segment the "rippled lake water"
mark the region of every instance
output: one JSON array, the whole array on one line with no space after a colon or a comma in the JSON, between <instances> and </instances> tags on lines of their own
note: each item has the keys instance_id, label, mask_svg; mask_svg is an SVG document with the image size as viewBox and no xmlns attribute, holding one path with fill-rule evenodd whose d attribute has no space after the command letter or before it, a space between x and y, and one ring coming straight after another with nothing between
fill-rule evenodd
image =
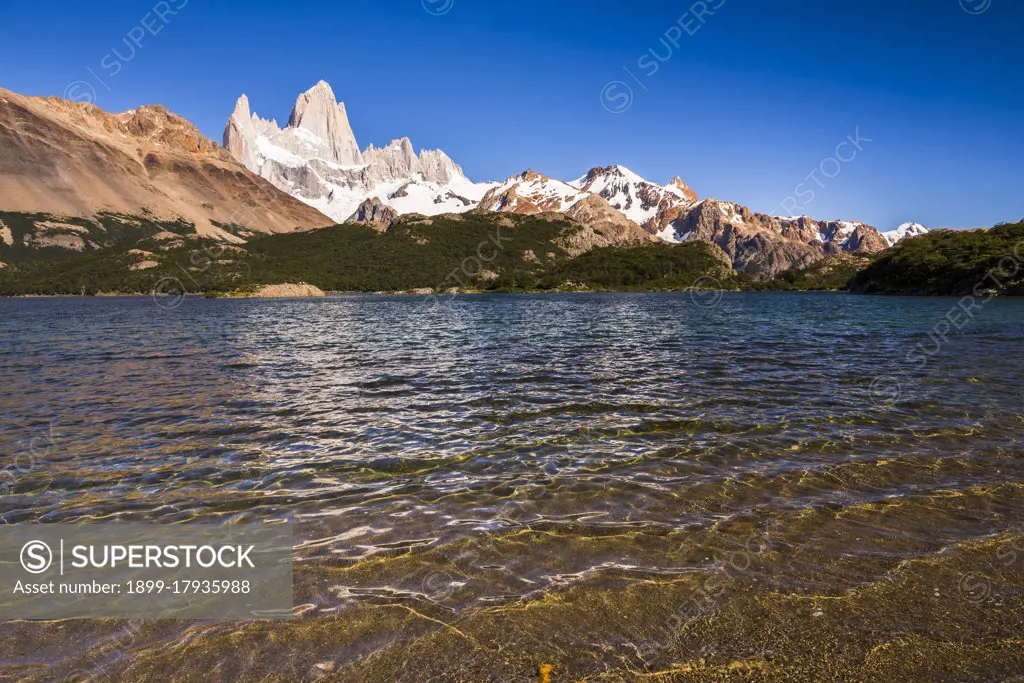
<instances>
[{"instance_id":1,"label":"rippled lake water","mask_svg":"<svg viewBox=\"0 0 1024 683\"><path fill-rule=\"evenodd\" d=\"M0 680L174 680L531 681L550 663L552 680L1001 680L1024 673L1024 466L1024 300L995 300L965 312L956 299L878 298L828 294L691 294L467 295L439 304L423 297L345 296L296 301L188 300L171 310L144 298L0 300L0 448L4 466L0 510L4 522L252 522L291 519L296 526L295 619L285 622L7 622L0 625Z\"/></svg>"}]
</instances>

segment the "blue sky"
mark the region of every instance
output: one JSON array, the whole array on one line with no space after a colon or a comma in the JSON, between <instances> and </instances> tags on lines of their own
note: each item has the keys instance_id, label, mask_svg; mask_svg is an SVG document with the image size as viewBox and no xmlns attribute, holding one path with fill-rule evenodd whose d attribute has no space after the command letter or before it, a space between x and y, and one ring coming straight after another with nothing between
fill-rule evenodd
<instances>
[{"instance_id":1,"label":"blue sky","mask_svg":"<svg viewBox=\"0 0 1024 683\"><path fill-rule=\"evenodd\" d=\"M238 94L248 93L255 112L285 120L297 94L324 78L346 104L361 147L407 134L417 147L443 147L474 180L501 179L528 167L567 180L595 165L619 163L656 182L680 175L701 195L733 200L764 212L787 213L782 204L816 217L862 220L886 230L911 219L936 227L976 227L1024 217L1024 95L1019 37L1024 25L1024 4L1016 0L715 0L678 2L430 0L314 1L118 0L90 3L44 0L0 5L2 87L29 94L96 98L97 105L116 112L146 103L162 103L218 141ZM859 149L850 145L836 147L859 131Z\"/></svg>"}]
</instances>

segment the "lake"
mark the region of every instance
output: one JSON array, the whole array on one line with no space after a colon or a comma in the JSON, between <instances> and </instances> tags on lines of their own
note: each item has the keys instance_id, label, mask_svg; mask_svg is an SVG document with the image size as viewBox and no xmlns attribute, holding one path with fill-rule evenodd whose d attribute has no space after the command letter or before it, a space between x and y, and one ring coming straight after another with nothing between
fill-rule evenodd
<instances>
[{"instance_id":1,"label":"lake","mask_svg":"<svg viewBox=\"0 0 1024 683\"><path fill-rule=\"evenodd\" d=\"M352 296L302 300L0 299L0 448L4 466L0 512L4 522L257 522L289 519L296 524L295 620L271 622L77 621L0 623L0 680L238 680L541 681L540 665L553 664L553 681L648 680L891 680L1000 679L1024 671L1021 624L1024 620L1024 299L993 300L979 305L953 299L857 297L849 294L705 293L444 296Z\"/></svg>"}]
</instances>

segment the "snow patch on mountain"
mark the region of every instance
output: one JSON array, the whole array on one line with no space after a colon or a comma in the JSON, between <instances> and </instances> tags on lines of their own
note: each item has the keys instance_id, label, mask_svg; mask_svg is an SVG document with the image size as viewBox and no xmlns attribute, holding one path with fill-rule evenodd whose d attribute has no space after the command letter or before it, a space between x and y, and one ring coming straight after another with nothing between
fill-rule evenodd
<instances>
[{"instance_id":1,"label":"snow patch on mountain","mask_svg":"<svg viewBox=\"0 0 1024 683\"><path fill-rule=\"evenodd\" d=\"M893 246L904 239L921 235L927 234L930 230L921 224L909 222L901 225L896 229L891 231L880 233L889 246Z\"/></svg>"},{"instance_id":2,"label":"snow patch on mountain","mask_svg":"<svg viewBox=\"0 0 1024 683\"><path fill-rule=\"evenodd\" d=\"M484 210L513 212L523 214L533 214L547 212L565 212L582 200L592 195L570 184L543 175L532 170L528 170L493 187L480 202L480 208Z\"/></svg>"},{"instance_id":3,"label":"snow patch on mountain","mask_svg":"<svg viewBox=\"0 0 1024 683\"><path fill-rule=\"evenodd\" d=\"M682 235L677 235L674 227L670 225L655 234L655 236L662 241L669 243L679 243L684 241L688 238L688 234Z\"/></svg>"},{"instance_id":4,"label":"snow patch on mountain","mask_svg":"<svg viewBox=\"0 0 1024 683\"><path fill-rule=\"evenodd\" d=\"M434 215L442 213L462 213L476 207L485 194L498 183L475 183L463 177L457 177L444 184L426 180L421 173L411 179L401 179L384 183L375 187L371 196L379 198L382 202L396 210L399 214L416 213L427 215Z\"/></svg>"}]
</instances>

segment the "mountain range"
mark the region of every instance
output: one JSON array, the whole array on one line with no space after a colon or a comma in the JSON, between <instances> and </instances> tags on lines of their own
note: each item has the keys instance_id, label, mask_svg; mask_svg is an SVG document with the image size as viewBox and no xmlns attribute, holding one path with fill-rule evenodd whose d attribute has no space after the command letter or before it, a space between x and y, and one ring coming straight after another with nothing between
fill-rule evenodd
<instances>
[{"instance_id":1,"label":"mountain range","mask_svg":"<svg viewBox=\"0 0 1024 683\"><path fill-rule=\"evenodd\" d=\"M427 216L476 210L525 214L562 213L582 221L596 221L613 228L627 240L644 239L634 228L638 227L652 239L670 242L697 240L714 243L724 250L737 269L758 277L770 277L789 268L806 266L834 253L877 253L906 237L928 232L924 227L909 224L884 234L863 222L821 221L807 216L779 217L754 212L742 205L713 198L702 199L678 176L666 185L651 182L622 166L595 167L579 178L566 182L529 170L500 182L472 182L452 159L441 150L416 151L408 138L397 139L381 149L370 146L361 152L349 122L344 104L339 104L329 84L322 81L298 97L285 128L251 113L247 96L241 95L224 131L224 145L246 168L337 220L365 221L385 225L397 215L415 213Z\"/></svg>"},{"instance_id":2,"label":"mountain range","mask_svg":"<svg viewBox=\"0 0 1024 683\"><path fill-rule=\"evenodd\" d=\"M0 231L0 249L41 247L79 251L101 248L116 240L107 222L90 218L112 213L189 222L197 235L238 243L252 234L310 230L348 221L366 223L384 232L401 215L435 216L476 211L542 216L560 214L585 227L586 237L568 251L582 252L600 246L698 241L718 245L735 269L757 278L769 278L785 270L807 266L836 253L879 253L905 238L928 232L923 226L908 223L886 234L861 222L816 220L808 216L779 217L755 212L740 204L708 197L703 199L678 176L664 186L647 180L621 165L595 167L577 179L563 182L530 169L499 182L473 182L443 150L416 150L409 138L397 138L384 147L359 146L344 104L339 103L330 85L323 81L298 96L285 127L252 112L248 96L240 96L226 124L222 147L202 136L193 124L156 104L113 115L92 105L51 98L33 98L0 89L0 212L22 212L30 217L20 222L19 234Z\"/></svg>"}]
</instances>

